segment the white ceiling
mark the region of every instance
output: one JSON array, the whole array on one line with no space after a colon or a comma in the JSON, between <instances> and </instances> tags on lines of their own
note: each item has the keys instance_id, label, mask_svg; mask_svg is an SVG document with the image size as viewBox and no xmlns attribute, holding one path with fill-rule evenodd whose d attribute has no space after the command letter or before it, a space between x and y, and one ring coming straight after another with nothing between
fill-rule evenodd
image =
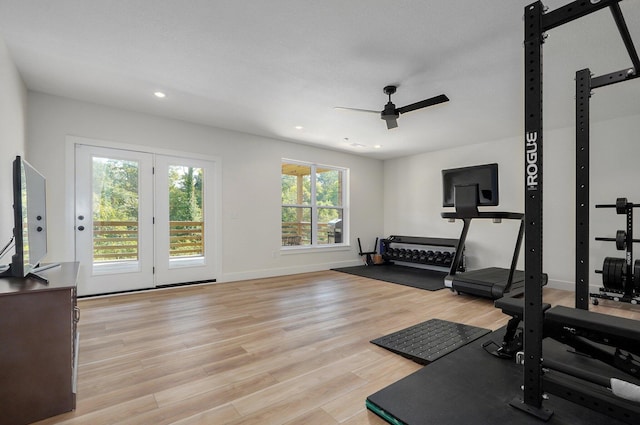
<instances>
[{"instance_id":1,"label":"white ceiling","mask_svg":"<svg viewBox=\"0 0 640 425\"><path fill-rule=\"evenodd\" d=\"M325 147L383 159L523 135L523 11L529 0L399 0L266 0L0 0L0 35L6 43L27 87L31 90L285 140ZM632 66L610 13L606 9L551 31L544 47L545 129L574 126L574 71L588 67L598 76ZM623 115L640 114L640 79L598 90L592 102L592 120L605 119ZM397 129L387 130L384 121L372 114L334 110L335 106L381 110L387 100L382 90L389 83L400 86L392 99L398 107L443 93L448 95L450 102L401 115ZM624 0L620 3L635 44L640 50L640 1ZM544 1L551 11L569 2L564 0ZM168 95L160 101L151 94L159 89Z\"/></svg>"}]
</instances>

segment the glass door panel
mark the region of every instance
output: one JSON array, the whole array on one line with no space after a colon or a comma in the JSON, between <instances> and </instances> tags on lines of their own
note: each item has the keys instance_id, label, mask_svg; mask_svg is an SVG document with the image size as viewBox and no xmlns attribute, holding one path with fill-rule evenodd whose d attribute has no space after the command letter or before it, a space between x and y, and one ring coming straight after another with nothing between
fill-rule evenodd
<instances>
[{"instance_id":1,"label":"glass door panel","mask_svg":"<svg viewBox=\"0 0 640 425\"><path fill-rule=\"evenodd\" d=\"M156 159L156 192L157 196L156 213L156 236L158 241L156 253L157 277L157 284L206 280L214 280L216 276L215 251L213 225L216 216L214 199L215 183L215 163L208 161L158 155Z\"/></svg>"},{"instance_id":2,"label":"glass door panel","mask_svg":"<svg viewBox=\"0 0 640 425\"><path fill-rule=\"evenodd\" d=\"M138 152L81 145L76 145L76 258L81 264L78 290L80 295L108 293L145 288L154 286L153 271L153 192L152 155Z\"/></svg>"}]
</instances>

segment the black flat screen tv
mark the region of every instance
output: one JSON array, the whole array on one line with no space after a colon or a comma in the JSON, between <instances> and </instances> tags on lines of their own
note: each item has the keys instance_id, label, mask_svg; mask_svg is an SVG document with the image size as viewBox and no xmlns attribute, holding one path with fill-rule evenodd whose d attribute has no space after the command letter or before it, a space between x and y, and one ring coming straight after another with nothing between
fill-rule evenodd
<instances>
[{"instance_id":1,"label":"black flat screen tv","mask_svg":"<svg viewBox=\"0 0 640 425\"><path fill-rule=\"evenodd\" d=\"M499 205L498 179L498 163L487 164L453 169L442 170L443 198L443 207L455 207L455 186L464 186L477 185L478 189L478 206L495 206Z\"/></svg>"},{"instance_id":2,"label":"black flat screen tv","mask_svg":"<svg viewBox=\"0 0 640 425\"><path fill-rule=\"evenodd\" d=\"M46 205L46 179L33 167L18 155L13 162L13 199L14 221L13 237L15 250L11 263L0 275L5 276L24 277L30 274L47 254Z\"/></svg>"}]
</instances>

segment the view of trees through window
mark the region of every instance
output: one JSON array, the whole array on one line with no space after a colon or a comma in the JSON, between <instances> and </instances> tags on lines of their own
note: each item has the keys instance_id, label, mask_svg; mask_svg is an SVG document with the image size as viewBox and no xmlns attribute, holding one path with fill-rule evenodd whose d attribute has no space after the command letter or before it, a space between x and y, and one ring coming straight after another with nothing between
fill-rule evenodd
<instances>
[{"instance_id":1,"label":"view of trees through window","mask_svg":"<svg viewBox=\"0 0 640 425\"><path fill-rule=\"evenodd\" d=\"M342 243L343 195L344 170L312 165L296 164L284 162L282 166L281 182L282 196L282 245L312 245L315 235L317 244Z\"/></svg>"},{"instance_id":2,"label":"view of trees through window","mask_svg":"<svg viewBox=\"0 0 640 425\"><path fill-rule=\"evenodd\" d=\"M199 256L204 255L203 187L203 168L172 165L169 169L169 209L170 231L170 257Z\"/></svg>"},{"instance_id":3,"label":"view of trees through window","mask_svg":"<svg viewBox=\"0 0 640 425\"><path fill-rule=\"evenodd\" d=\"M138 260L138 193L139 171L138 162L132 161L93 157L93 182L94 262ZM169 166L169 185L170 257L203 255L203 236L204 232L202 188L203 172L201 168L178 166Z\"/></svg>"},{"instance_id":4,"label":"view of trees through window","mask_svg":"<svg viewBox=\"0 0 640 425\"><path fill-rule=\"evenodd\" d=\"M92 182L93 194L93 240L94 262L138 260L138 195L139 169L138 162L113 159L94 157Z\"/></svg>"},{"instance_id":5,"label":"view of trees through window","mask_svg":"<svg viewBox=\"0 0 640 425\"><path fill-rule=\"evenodd\" d=\"M169 215L171 221L202 221L202 204L202 182L203 174L201 168L178 166L173 165L169 167Z\"/></svg>"}]
</instances>

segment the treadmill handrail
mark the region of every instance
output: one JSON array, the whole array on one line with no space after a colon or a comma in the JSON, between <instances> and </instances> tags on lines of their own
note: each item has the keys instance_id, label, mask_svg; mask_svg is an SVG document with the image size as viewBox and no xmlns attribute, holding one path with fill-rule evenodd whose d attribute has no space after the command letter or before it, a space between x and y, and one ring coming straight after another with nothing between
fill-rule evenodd
<instances>
[{"instance_id":1,"label":"treadmill handrail","mask_svg":"<svg viewBox=\"0 0 640 425\"><path fill-rule=\"evenodd\" d=\"M525 214L521 213L509 212L495 211L483 211L477 213L479 214L472 216L468 216L454 212L442 212L441 214L442 218L449 219L505 219L522 220Z\"/></svg>"},{"instance_id":2,"label":"treadmill handrail","mask_svg":"<svg viewBox=\"0 0 640 425\"><path fill-rule=\"evenodd\" d=\"M452 262L451 267L449 272L449 276L455 276L460 259L459 254L459 248L465 245L468 232L472 219L505 219L520 220L520 224L517 238L509 270L508 280L503 293L509 292L511 288L516 267L519 256L524 234L524 214L520 213L496 211L484 211L472 216L468 216L455 212L442 212L441 216L446 219L459 219L463 220L463 228L456 249L456 253Z\"/></svg>"}]
</instances>

